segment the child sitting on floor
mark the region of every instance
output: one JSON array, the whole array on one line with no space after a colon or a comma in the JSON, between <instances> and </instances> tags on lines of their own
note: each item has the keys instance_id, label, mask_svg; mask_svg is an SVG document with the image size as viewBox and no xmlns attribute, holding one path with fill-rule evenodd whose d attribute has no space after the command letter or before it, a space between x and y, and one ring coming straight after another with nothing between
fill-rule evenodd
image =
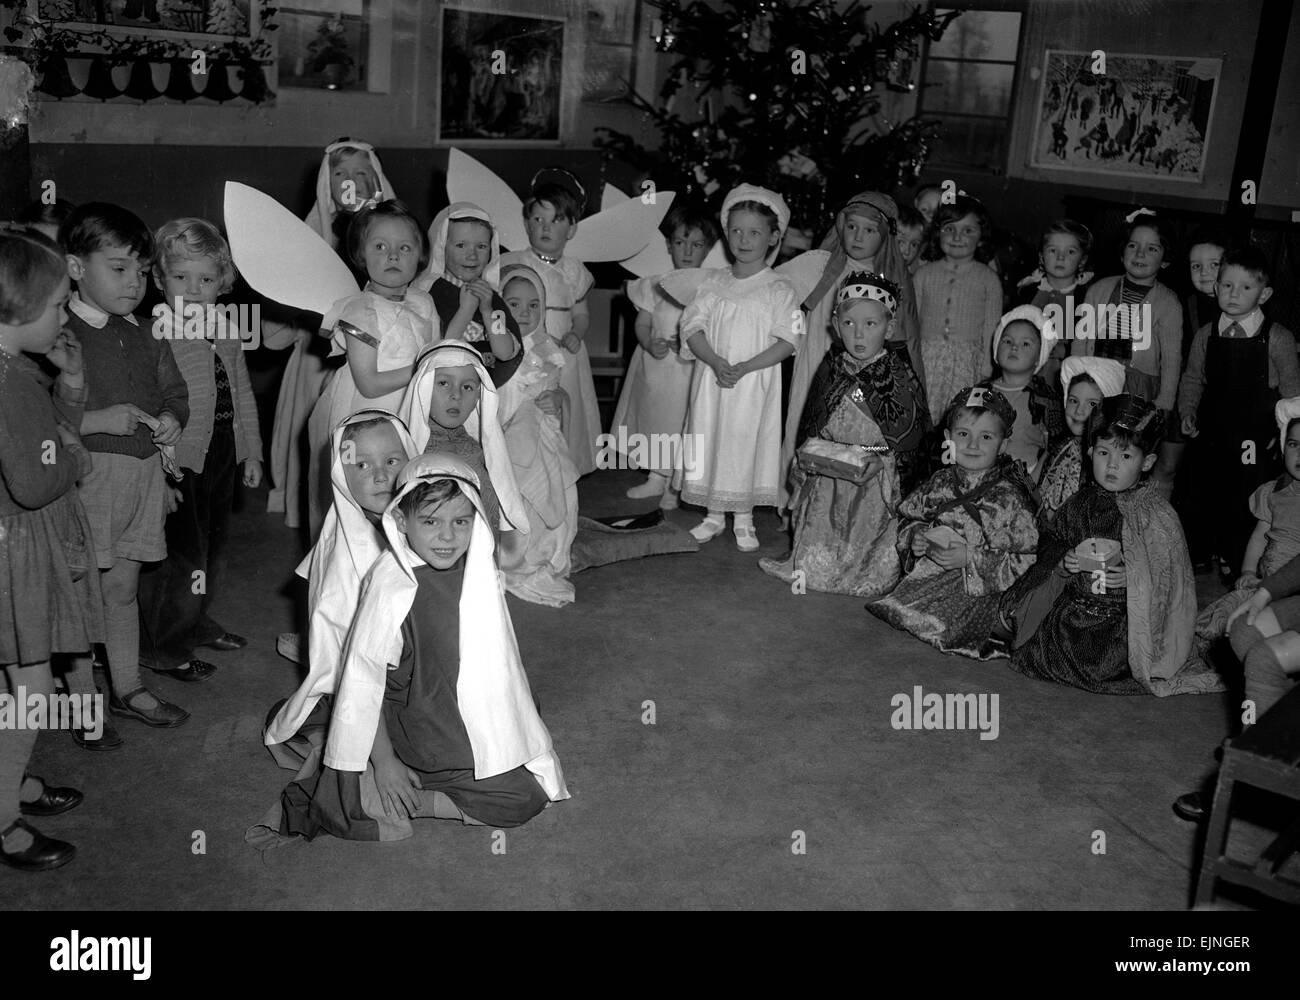
<instances>
[{"instance_id":1,"label":"child sitting on floor","mask_svg":"<svg viewBox=\"0 0 1300 1000\"><path fill-rule=\"evenodd\" d=\"M394 495L398 474L419 451L402 421L388 411L369 409L354 413L333 430L331 480L333 501L319 537L296 571L308 580L308 674L294 695L277 707L263 737L278 764L296 771L313 745L319 747L333 696L337 689L344 642L358 603L362 581L386 546L380 518Z\"/></svg>"},{"instance_id":2,"label":"child sitting on floor","mask_svg":"<svg viewBox=\"0 0 1300 1000\"><path fill-rule=\"evenodd\" d=\"M1157 461L1156 449L1163 436L1163 412L1143 398L1126 394L1106 399L1090 418L1088 436L1093 481L1067 500L1040 540L1037 563L1004 595L1001 605L1002 625L1012 636L1011 666L1023 674L1099 693L1164 695L1221 690L1222 685L1193 652L1192 629L1196 612L1196 596L1190 561L1177 515L1155 486L1144 480Z\"/></svg>"},{"instance_id":3,"label":"child sitting on floor","mask_svg":"<svg viewBox=\"0 0 1300 1000\"><path fill-rule=\"evenodd\" d=\"M800 428L794 468L791 473L793 544L790 554L781 560L765 558L758 563L764 571L788 582L801 581L811 590L874 598L890 591L899 578L892 509L900 498L898 460L918 448L929 420L905 357L885 349L899 303L897 286L881 275L850 272L838 291L833 322L840 342L825 356L813 379ZM861 464L857 468L820 462L812 452L825 453L825 445L839 445L834 451Z\"/></svg>"},{"instance_id":4,"label":"child sitting on floor","mask_svg":"<svg viewBox=\"0 0 1300 1000\"><path fill-rule=\"evenodd\" d=\"M998 391L987 387L964 388L948 406L944 450L945 466L899 505L897 515L897 548L904 577L889 596L865 605L872 614L945 652L987 659L986 640L997 617L998 596L1033 564L1037 542L1036 503L1021 466L1005 453L1016 419L1014 408Z\"/></svg>"},{"instance_id":5,"label":"child sitting on floor","mask_svg":"<svg viewBox=\"0 0 1300 1000\"><path fill-rule=\"evenodd\" d=\"M322 832L349 839L393 840L411 836L410 818L431 817L497 827L515 827L538 815L548 803L569 797L549 732L538 714L521 659L493 554L493 536L474 470L451 455L423 455L415 458L399 476L397 494L382 518L389 546L366 577L359 606L347 640L341 679L320 769L293 782L283 794L280 834L315 837Z\"/></svg>"},{"instance_id":6,"label":"child sitting on floor","mask_svg":"<svg viewBox=\"0 0 1300 1000\"><path fill-rule=\"evenodd\" d=\"M1016 413L1016 432L1008 444L1008 455L1023 463L1031 479L1036 482L1041 474L1041 463L1050 443L1054 445L1064 432L1061 398L1038 373L1045 365L1055 345L1056 329L1051 319L1035 306L1018 306L1002 317L993 338L993 354L995 373L991 383L1011 404Z\"/></svg>"},{"instance_id":7,"label":"child sitting on floor","mask_svg":"<svg viewBox=\"0 0 1300 1000\"><path fill-rule=\"evenodd\" d=\"M1065 501L1075 494L1086 479L1083 458L1083 436L1089 415L1106 398L1122 393L1125 377L1124 365L1112 359L1072 356L1062 362L1060 378L1064 387L1065 401L1063 416L1068 434L1058 443L1045 464L1040 481L1040 527L1049 524Z\"/></svg>"}]
</instances>

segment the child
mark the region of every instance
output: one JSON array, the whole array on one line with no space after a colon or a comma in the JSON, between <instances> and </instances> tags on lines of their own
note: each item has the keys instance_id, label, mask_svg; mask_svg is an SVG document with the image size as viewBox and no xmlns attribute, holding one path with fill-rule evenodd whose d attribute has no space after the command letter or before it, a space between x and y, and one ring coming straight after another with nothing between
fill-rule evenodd
<instances>
[{"instance_id":1,"label":"child","mask_svg":"<svg viewBox=\"0 0 1300 1000\"><path fill-rule=\"evenodd\" d=\"M211 601L223 574L227 526L234 498L237 468L242 465L244 485L254 489L262 482L262 447L257 410L244 357L242 331L227 328L226 315L214 304L234 284L235 272L228 245L214 226L200 219L184 218L165 223L155 234L157 253L152 274L165 302L154 309L153 334L167 341L187 387L191 415L176 448L176 464L185 471L177 486L180 504L166 518L167 559L143 572L140 579L141 662L183 680L205 680L217 668L193 656L197 646L228 650L243 647L247 641L211 619ZM193 336L199 327L203 338Z\"/></svg>"},{"instance_id":2,"label":"child","mask_svg":"<svg viewBox=\"0 0 1300 1000\"><path fill-rule=\"evenodd\" d=\"M808 589L866 597L882 596L896 584L899 573L893 509L900 497L898 463L919 447L929 419L905 359L884 347L899 303L897 286L881 275L851 272L838 292L834 321L840 342L823 360L814 378L799 433L800 446L811 440L868 448L863 468L855 475L841 469L829 475L802 451L796 454L792 523L795 534L791 553L783 560L763 558L759 566L769 574L791 583L800 572Z\"/></svg>"},{"instance_id":3,"label":"child","mask_svg":"<svg viewBox=\"0 0 1300 1000\"><path fill-rule=\"evenodd\" d=\"M926 227L930 226L942 201L942 190L940 186L932 184L920 186L913 197L913 207L922 218Z\"/></svg>"},{"instance_id":4,"label":"child","mask_svg":"<svg viewBox=\"0 0 1300 1000\"><path fill-rule=\"evenodd\" d=\"M917 269L924 263L920 257L920 251L923 240L926 222L923 216L912 206L900 206L898 214L898 228L896 240L900 256L910 275L914 275Z\"/></svg>"},{"instance_id":5,"label":"child","mask_svg":"<svg viewBox=\"0 0 1300 1000\"><path fill-rule=\"evenodd\" d=\"M1021 468L1004 453L1016 418L1010 403L994 388L964 388L950 404L945 432L946 453L953 460L898 506L896 521L897 547L904 577L889 596L866 605L869 612L940 650L978 658L989 658L985 643L997 616L997 597L1033 564L1036 546L1035 503Z\"/></svg>"},{"instance_id":6,"label":"child","mask_svg":"<svg viewBox=\"0 0 1300 1000\"><path fill-rule=\"evenodd\" d=\"M810 383L831 343L831 325L836 306L836 295L849 271L881 274L900 289L896 319L890 324L891 336L905 350L922 386L925 382L911 279L897 252L895 239L897 209L892 199L876 192L867 191L854 196L838 213L835 224L820 248L831 254L818 283L802 304L808 312L804 337L794 361L781 456L782 474L788 473L794 456L795 444Z\"/></svg>"},{"instance_id":7,"label":"child","mask_svg":"<svg viewBox=\"0 0 1300 1000\"><path fill-rule=\"evenodd\" d=\"M1221 314L1217 294L1217 280L1223 256L1229 245L1227 238L1216 230L1203 228L1193 234L1188 252L1189 274L1192 290L1184 301L1183 355L1184 361L1189 357L1194 336L1204 326L1217 322Z\"/></svg>"},{"instance_id":8,"label":"child","mask_svg":"<svg viewBox=\"0 0 1300 1000\"><path fill-rule=\"evenodd\" d=\"M54 694L50 658L56 654L80 654L81 670L88 674L90 645L103 637L99 580L94 569L90 527L76 489L77 478L90 470L90 458L69 423L84 400L85 386L77 344L62 331L69 294L68 266L58 245L33 228L0 226L0 447L0 649L0 662L10 697L39 699ZM22 817L29 815L53 815L75 807L83 798L78 790L49 786L26 771L39 730L24 726L0 725L0 861L22 871L52 870L73 860L75 846L43 835ZM26 353L45 356L62 371L55 385L57 406Z\"/></svg>"},{"instance_id":9,"label":"child","mask_svg":"<svg viewBox=\"0 0 1300 1000\"><path fill-rule=\"evenodd\" d=\"M42 200L33 201L20 213L16 221L35 229L48 236L50 240L57 242L59 229L74 207L71 202L64 199L58 199L48 204Z\"/></svg>"},{"instance_id":10,"label":"child","mask_svg":"<svg viewBox=\"0 0 1300 1000\"><path fill-rule=\"evenodd\" d=\"M627 282L626 293L638 311L635 326L638 344L629 363L626 378L612 422L611 434L620 441L619 427L625 427L627 441L639 434L652 441L654 435L677 435L663 440L681 440L691 385L692 362L682 355L679 326L683 309L658 287L663 275L654 275ZM674 270L699 268L719 237L718 224L699 207L675 202L662 226ZM647 481L626 491L631 499L661 497L661 506L670 509L678 505L678 492L671 486L673 468L649 470Z\"/></svg>"},{"instance_id":11,"label":"child","mask_svg":"<svg viewBox=\"0 0 1300 1000\"><path fill-rule=\"evenodd\" d=\"M178 444L189 416L188 389L167 342L140 327L132 312L142 299L155 248L152 234L135 215L113 204L91 203L77 207L61 227L60 241L68 256L69 275L78 285L70 305L69 329L83 347L87 394L80 430L94 466L80 481L81 498L90 522L104 600L107 657L113 692L109 711L156 728L173 728L187 721L190 713L151 694L140 679L138 590L141 565L167 558L164 525L169 494L159 448Z\"/></svg>"},{"instance_id":12,"label":"child","mask_svg":"<svg viewBox=\"0 0 1300 1000\"><path fill-rule=\"evenodd\" d=\"M320 745L332 698L337 690L344 644L360 595L362 581L386 546L381 519L395 491L398 474L419 451L402 421L385 410L366 409L347 417L332 433L331 484L334 498L320 536L296 572L309 581L308 674L293 696L280 705L265 730L264 741L280 765L297 771L312 747Z\"/></svg>"},{"instance_id":13,"label":"child","mask_svg":"<svg viewBox=\"0 0 1300 1000\"><path fill-rule=\"evenodd\" d=\"M1055 319L1058 333L1073 323L1076 307L1081 303L1094 274L1085 267L1094 241L1088 227L1070 219L1061 219L1050 224L1042 235L1039 248L1039 267L1018 283L1016 298L1019 304L1036 306ZM1068 339L1062 338L1054 347L1040 374L1049 385L1055 381L1063 358L1069 353Z\"/></svg>"},{"instance_id":14,"label":"child","mask_svg":"<svg viewBox=\"0 0 1300 1000\"><path fill-rule=\"evenodd\" d=\"M991 372L989 343L1002 313L1002 288L998 277L984 262L992 252L992 228L986 211L978 201L959 195L953 203L940 205L927 232L923 255L929 262L918 270L913 279L917 303L926 394L933 423L940 424L945 401L952 398L959 388L988 377Z\"/></svg>"},{"instance_id":15,"label":"child","mask_svg":"<svg viewBox=\"0 0 1300 1000\"><path fill-rule=\"evenodd\" d=\"M496 532L529 531L529 520L516 483L499 416L500 400L479 354L472 346L458 341L444 341L426 350L417 360L414 373L402 401L400 414L410 433L417 452L435 452L460 456L476 470L491 528Z\"/></svg>"},{"instance_id":16,"label":"child","mask_svg":"<svg viewBox=\"0 0 1300 1000\"><path fill-rule=\"evenodd\" d=\"M266 317L263 328L263 344L273 349L293 348L282 375L274 420L270 457L272 487L268 495L268 512L284 512L287 526L296 528L300 522L302 477L301 449L308 421L329 377L324 341L315 325L292 320L275 321ZM306 218L307 223L334 250L345 244L346 230L353 216L363 208L396 197L373 147L364 142L342 138L326 147L317 174L314 203Z\"/></svg>"},{"instance_id":17,"label":"child","mask_svg":"<svg viewBox=\"0 0 1300 1000\"><path fill-rule=\"evenodd\" d=\"M545 284L533 270L516 265L503 271L502 296L524 335L524 361L514 378L502 389L500 414L505 440L519 493L526 507L529 532L511 532L502 539L499 560L507 591L523 599L556 608L573 602L576 592L569 581L570 549L578 530L577 472L569 456L562 428L565 397L559 386L566 355L545 331Z\"/></svg>"},{"instance_id":18,"label":"child","mask_svg":"<svg viewBox=\"0 0 1300 1000\"><path fill-rule=\"evenodd\" d=\"M1176 514L1157 489L1143 481L1156 463L1163 412L1142 398L1124 394L1106 399L1089 420L1089 451L1093 480L1065 503L1040 541L1037 564L1002 598L1002 619L1014 636L1010 665L1023 674L1099 693L1164 695L1222 690L1221 684L1192 653L1192 629L1196 613L1196 595L1189 557ZM1092 555L1092 544L1112 554L1101 560Z\"/></svg>"},{"instance_id":19,"label":"child","mask_svg":"<svg viewBox=\"0 0 1300 1000\"><path fill-rule=\"evenodd\" d=\"M1070 356L1063 360L1060 374L1065 396L1063 416L1068 433L1057 445L1045 465L1040 482L1040 531L1044 524L1050 524L1063 504L1078 491L1085 480L1084 471L1082 438L1089 415L1106 398L1116 396L1122 391L1126 373L1122 364L1112 359Z\"/></svg>"},{"instance_id":20,"label":"child","mask_svg":"<svg viewBox=\"0 0 1300 1000\"><path fill-rule=\"evenodd\" d=\"M1015 435L1009 441L1007 451L1012 458L1023 462L1032 481L1037 482L1041 473L1041 463L1049 444L1055 444L1065 430L1060 399L1039 374L1055 346L1056 332L1053 321L1034 305L1018 306L1002 317L993 338L993 355L997 370L991 384L1010 402L1017 415Z\"/></svg>"},{"instance_id":21,"label":"child","mask_svg":"<svg viewBox=\"0 0 1300 1000\"><path fill-rule=\"evenodd\" d=\"M1204 532L1217 556L1231 570L1239 569L1253 528L1248 498L1262 484L1278 476L1280 457L1271 445L1274 433L1274 407L1280 398L1300 395L1300 371L1292 332L1267 318L1261 308L1272 296L1271 269L1264 253L1253 247L1230 250L1224 254L1217 279L1218 303L1222 314L1215 325L1206 324L1196 334L1180 386L1178 400L1184 433L1195 439L1197 488L1189 491L1188 502L1197 507L1196 530ZM1242 449L1253 448L1248 457Z\"/></svg>"},{"instance_id":22,"label":"child","mask_svg":"<svg viewBox=\"0 0 1300 1000\"><path fill-rule=\"evenodd\" d=\"M333 355L346 354L346 364L336 371L312 413L309 432L311 467L309 479L312 538L318 534L329 503L327 450L330 433L343 419L362 408L396 409L412 376L416 356L438 338L437 317L432 297L411 285L428 263L428 249L422 227L405 206L393 199L363 210L354 217L348 232L348 257L356 268L365 271L369 279L363 291L336 304L325 320L325 328L333 331Z\"/></svg>"},{"instance_id":23,"label":"child","mask_svg":"<svg viewBox=\"0 0 1300 1000\"><path fill-rule=\"evenodd\" d=\"M584 341L590 320L586 297L595 282L589 270L580 262L563 256L565 246L575 234L586 202L585 191L575 177L565 170L546 168L533 177L530 195L524 202L523 213L530 249L505 254L501 265L522 264L537 272L544 280L547 303L546 323L548 334L573 356L562 371L561 386L569 398L570 410L565 433L572 460L581 476L596 469L597 440L601 432L601 420L589 358Z\"/></svg>"},{"instance_id":24,"label":"child","mask_svg":"<svg viewBox=\"0 0 1300 1000\"><path fill-rule=\"evenodd\" d=\"M487 212L467 202L458 202L441 211L429 229L429 266L415 282L415 287L431 295L437 311L443 338L470 342L482 352L494 384L499 387L507 383L522 362L521 332L498 292L500 280L500 252L496 231Z\"/></svg>"},{"instance_id":25,"label":"child","mask_svg":"<svg viewBox=\"0 0 1300 1000\"><path fill-rule=\"evenodd\" d=\"M686 431L697 450L689 476L678 470L673 478L684 502L707 507L707 517L690 532L701 543L725 531L725 511L735 511L734 535L741 551L756 551L760 546L753 523L754 506L776 506L781 494L780 443L781 361L792 354L801 337L802 320L793 284L770 269L789 219L789 210L778 193L744 183L727 194L721 213L725 236L734 261L730 268L710 271L685 309L680 325L684 356L698 361L693 372ZM690 297L664 285L666 292L680 300Z\"/></svg>"},{"instance_id":26,"label":"child","mask_svg":"<svg viewBox=\"0 0 1300 1000\"><path fill-rule=\"evenodd\" d=\"M549 732L538 714L520 658L493 553L493 537L474 471L451 455L417 456L399 476L397 494L382 519L389 546L368 574L346 645L339 688L320 770L298 778L284 793L280 834L313 838L323 832L349 839L392 840L411 836L410 818L431 817L502 828L525 824L549 803L569 797Z\"/></svg>"}]
</instances>

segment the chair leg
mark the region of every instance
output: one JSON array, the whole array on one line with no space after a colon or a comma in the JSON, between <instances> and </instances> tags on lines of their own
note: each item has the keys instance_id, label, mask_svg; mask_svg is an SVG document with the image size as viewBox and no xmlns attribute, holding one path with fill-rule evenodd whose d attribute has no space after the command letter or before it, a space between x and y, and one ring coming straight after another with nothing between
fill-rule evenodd
<instances>
[{"instance_id":1,"label":"chair leg","mask_svg":"<svg viewBox=\"0 0 1300 1000\"><path fill-rule=\"evenodd\" d=\"M1226 767L1220 773L1215 793L1205 842L1201 868L1194 900L1197 905L1213 902L1218 863L1223 856L1226 845L1235 780L1225 775Z\"/></svg>"}]
</instances>

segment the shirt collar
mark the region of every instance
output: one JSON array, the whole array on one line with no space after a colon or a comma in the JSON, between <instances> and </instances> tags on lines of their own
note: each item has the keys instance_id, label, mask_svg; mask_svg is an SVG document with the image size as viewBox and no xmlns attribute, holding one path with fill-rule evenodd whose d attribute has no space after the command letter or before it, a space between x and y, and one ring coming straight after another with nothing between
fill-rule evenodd
<instances>
[{"instance_id":1,"label":"shirt collar","mask_svg":"<svg viewBox=\"0 0 1300 1000\"><path fill-rule=\"evenodd\" d=\"M1258 333L1264 319L1262 309L1256 307L1253 311L1245 316L1235 320L1226 314L1221 315L1218 322L1218 333L1223 334L1234 321L1243 329L1246 337L1253 337Z\"/></svg>"},{"instance_id":2,"label":"shirt collar","mask_svg":"<svg viewBox=\"0 0 1300 1000\"><path fill-rule=\"evenodd\" d=\"M70 299L68 309L81 319L89 326L95 329L104 329L109 322L110 316L95 306L80 299L79 294L74 294ZM130 313L121 318L131 323L138 326L136 318Z\"/></svg>"}]
</instances>

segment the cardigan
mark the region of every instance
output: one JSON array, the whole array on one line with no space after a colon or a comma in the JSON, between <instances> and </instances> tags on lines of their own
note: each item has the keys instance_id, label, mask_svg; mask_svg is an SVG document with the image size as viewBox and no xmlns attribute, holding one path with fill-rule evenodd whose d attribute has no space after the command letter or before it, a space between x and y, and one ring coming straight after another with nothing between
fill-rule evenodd
<instances>
[{"instance_id":1,"label":"cardigan","mask_svg":"<svg viewBox=\"0 0 1300 1000\"><path fill-rule=\"evenodd\" d=\"M1268 350L1268 384L1270 388L1278 390L1280 397L1287 398L1300 395L1300 363L1297 359L1297 346L1293 333L1279 324L1273 323L1262 331L1269 337ZM1193 339L1186 366L1179 388L1178 407L1181 416L1196 416L1207 382L1214 376L1204 370L1209 338L1217 334L1217 322L1203 325Z\"/></svg>"},{"instance_id":2,"label":"cardigan","mask_svg":"<svg viewBox=\"0 0 1300 1000\"><path fill-rule=\"evenodd\" d=\"M1154 403L1166 411L1174 409L1178 391L1182 356L1182 334L1183 314L1182 305L1173 291L1157 281L1148 293L1144 303L1151 306L1153 328L1150 332L1150 345L1145 349L1138 349L1135 343L1128 366L1135 371L1159 379L1159 391ZM1123 275L1115 275L1095 281L1087 290L1084 297L1085 304L1097 310L1094 331L1099 337L1102 333L1100 318L1105 312L1099 308L1109 303ZM1093 355L1095 351L1095 338L1074 338L1070 353L1077 355Z\"/></svg>"}]
</instances>

